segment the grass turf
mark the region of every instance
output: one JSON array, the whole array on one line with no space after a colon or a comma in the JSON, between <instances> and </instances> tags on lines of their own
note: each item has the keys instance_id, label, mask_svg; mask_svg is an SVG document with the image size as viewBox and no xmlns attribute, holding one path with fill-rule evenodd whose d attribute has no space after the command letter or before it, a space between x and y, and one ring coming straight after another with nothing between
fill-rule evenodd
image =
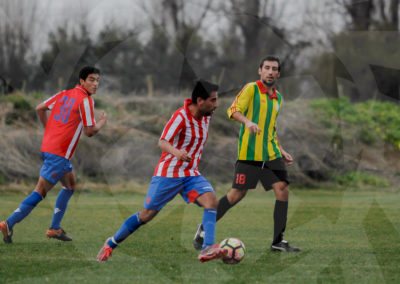
<instances>
[{"instance_id":1,"label":"grass turf","mask_svg":"<svg viewBox=\"0 0 400 284\"><path fill-rule=\"evenodd\" d=\"M400 283L400 224L399 195L394 193L310 190L292 190L286 237L292 244L303 248L301 253L273 253L268 251L273 231L272 217L274 202L273 192L265 193L260 189L250 192L243 201L229 211L217 225L216 240L220 241L227 237L237 237L246 244L247 254L241 264L228 265L219 260L201 264L197 259L198 252L192 248L193 235L202 217L202 210L195 205L185 205L179 197L167 205L153 221L142 227L118 247L108 263L97 263L95 258L105 239L116 231L125 219L140 208L144 199L143 193L121 193L115 194L87 193L75 194L71 200L62 226L74 240L67 243L46 239L45 233L51 221L57 190L53 192L22 222L14 227L14 244L0 243L0 282L37 283L51 282L64 283L194 283L204 282L217 283L369 283ZM20 203L25 196L5 192L0 198L0 218L4 220Z\"/></svg>"}]
</instances>

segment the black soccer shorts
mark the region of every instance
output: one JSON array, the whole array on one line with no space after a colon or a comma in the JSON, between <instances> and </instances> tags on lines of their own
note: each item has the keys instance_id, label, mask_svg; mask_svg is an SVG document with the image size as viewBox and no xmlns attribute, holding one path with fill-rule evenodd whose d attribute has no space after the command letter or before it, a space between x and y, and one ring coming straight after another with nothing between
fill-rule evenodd
<instances>
[{"instance_id":1,"label":"black soccer shorts","mask_svg":"<svg viewBox=\"0 0 400 284\"><path fill-rule=\"evenodd\" d=\"M256 188L258 181L260 180L265 190L267 191L272 189L272 184L280 181L284 181L289 184L288 176L285 163L282 158L278 158L271 161L260 162L262 161L255 161L237 160L235 167L234 179L233 181L232 188L241 189L252 189Z\"/></svg>"}]
</instances>

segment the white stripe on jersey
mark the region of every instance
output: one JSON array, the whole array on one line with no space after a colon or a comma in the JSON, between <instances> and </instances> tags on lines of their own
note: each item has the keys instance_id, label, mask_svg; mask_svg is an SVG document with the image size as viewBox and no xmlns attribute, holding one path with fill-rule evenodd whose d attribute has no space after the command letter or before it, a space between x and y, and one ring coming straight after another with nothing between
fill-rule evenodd
<instances>
[{"instance_id":1,"label":"white stripe on jersey","mask_svg":"<svg viewBox=\"0 0 400 284\"><path fill-rule=\"evenodd\" d=\"M64 92L64 90L62 91L57 93L49 98L43 102L45 104L59 94L63 92ZM56 102L55 100L53 103L48 106L49 110L53 110L52 109L54 106Z\"/></svg>"},{"instance_id":2,"label":"white stripe on jersey","mask_svg":"<svg viewBox=\"0 0 400 284\"><path fill-rule=\"evenodd\" d=\"M174 133L176 129L179 125L183 119L181 116L177 116L173 123L171 124L170 128L164 130L167 131L167 132L165 136L165 140L169 141ZM164 132L162 135L163 136Z\"/></svg>"},{"instance_id":3,"label":"white stripe on jersey","mask_svg":"<svg viewBox=\"0 0 400 284\"><path fill-rule=\"evenodd\" d=\"M83 126L82 120L77 128L71 141L65 156L66 159L70 159L71 157L71 152L74 148L78 141L77 141L82 130Z\"/></svg>"},{"instance_id":4,"label":"white stripe on jersey","mask_svg":"<svg viewBox=\"0 0 400 284\"><path fill-rule=\"evenodd\" d=\"M175 167L178 162L178 160L176 156L173 156L171 161L168 167L166 176L169 177L173 177L173 171ZM179 135L176 135L172 144L173 147L177 148L179 141ZM183 143L182 147L184 145Z\"/></svg>"},{"instance_id":5,"label":"white stripe on jersey","mask_svg":"<svg viewBox=\"0 0 400 284\"><path fill-rule=\"evenodd\" d=\"M168 154L165 158L165 160L161 162L160 162L157 173L156 172L155 176L161 176L161 175L165 162L170 159L172 155L170 154Z\"/></svg>"},{"instance_id":6,"label":"white stripe on jersey","mask_svg":"<svg viewBox=\"0 0 400 284\"><path fill-rule=\"evenodd\" d=\"M195 161L192 168L197 170L198 166L198 163L201 157L204 146L207 140L208 130L208 125L206 122L206 120L202 120L202 132L203 140L197 152L196 153L195 157Z\"/></svg>"},{"instance_id":7,"label":"white stripe on jersey","mask_svg":"<svg viewBox=\"0 0 400 284\"><path fill-rule=\"evenodd\" d=\"M208 136L208 128L210 120L209 117L204 117L200 120L197 120L189 114L187 113L185 108L182 108L170 118L175 120L168 122L161 136L166 140L170 141L173 147L177 148L180 150L184 149L188 151L188 156L193 158L193 162L180 162L174 155L168 154L161 159L157 166L157 170L154 175L156 176L173 177L195 176L200 174L198 168L199 160L202 154L203 148ZM176 133L177 129L180 125L183 132Z\"/></svg>"},{"instance_id":8,"label":"white stripe on jersey","mask_svg":"<svg viewBox=\"0 0 400 284\"><path fill-rule=\"evenodd\" d=\"M186 114L185 110L183 109L181 112L185 119L186 131L185 135L185 139L182 145L183 146L185 147L188 146L192 138L191 124L190 123L189 119ZM179 171L178 175L181 177L185 176L184 171L188 164L188 162L184 163L183 163L179 169ZM189 148L188 156L191 157L196 147L198 138L196 137L194 143L190 149ZM199 136L198 135L198 129L196 132L196 123L195 126L195 136Z\"/></svg>"},{"instance_id":9,"label":"white stripe on jersey","mask_svg":"<svg viewBox=\"0 0 400 284\"><path fill-rule=\"evenodd\" d=\"M91 113L92 115L89 101L89 98L86 98L83 100L85 113L86 118L87 126L92 126L93 124L92 118Z\"/></svg>"}]
</instances>

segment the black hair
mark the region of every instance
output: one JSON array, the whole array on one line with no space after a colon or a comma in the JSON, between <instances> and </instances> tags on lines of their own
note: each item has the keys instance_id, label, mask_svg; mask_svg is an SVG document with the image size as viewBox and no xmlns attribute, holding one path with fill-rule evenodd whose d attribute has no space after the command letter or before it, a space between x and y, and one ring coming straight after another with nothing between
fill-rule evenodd
<instances>
[{"instance_id":1,"label":"black hair","mask_svg":"<svg viewBox=\"0 0 400 284\"><path fill-rule=\"evenodd\" d=\"M267 55L269 56L267 56L261 60L259 68L262 68L265 61L274 61L278 63L278 71L280 72L281 67L280 60L277 56Z\"/></svg>"},{"instance_id":2,"label":"black hair","mask_svg":"<svg viewBox=\"0 0 400 284\"><path fill-rule=\"evenodd\" d=\"M100 74L100 70L98 68L91 66L86 66L82 68L79 73L79 79L81 79L85 81L87 77L91 74Z\"/></svg>"},{"instance_id":3,"label":"black hair","mask_svg":"<svg viewBox=\"0 0 400 284\"><path fill-rule=\"evenodd\" d=\"M192 100L193 104L197 104L197 98L199 98L199 97L205 100L210 96L212 92L218 91L219 87L218 85L211 83L202 79L198 80L197 80L194 88L192 94Z\"/></svg>"}]
</instances>

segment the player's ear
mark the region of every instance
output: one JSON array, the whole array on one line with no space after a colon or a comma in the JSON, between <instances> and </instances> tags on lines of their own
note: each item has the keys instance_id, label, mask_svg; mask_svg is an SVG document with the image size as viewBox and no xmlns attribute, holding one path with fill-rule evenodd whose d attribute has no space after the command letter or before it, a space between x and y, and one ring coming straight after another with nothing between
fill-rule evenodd
<instances>
[{"instance_id":1,"label":"player's ear","mask_svg":"<svg viewBox=\"0 0 400 284\"><path fill-rule=\"evenodd\" d=\"M85 81L84 80L80 78L80 85L84 85L83 84Z\"/></svg>"}]
</instances>

